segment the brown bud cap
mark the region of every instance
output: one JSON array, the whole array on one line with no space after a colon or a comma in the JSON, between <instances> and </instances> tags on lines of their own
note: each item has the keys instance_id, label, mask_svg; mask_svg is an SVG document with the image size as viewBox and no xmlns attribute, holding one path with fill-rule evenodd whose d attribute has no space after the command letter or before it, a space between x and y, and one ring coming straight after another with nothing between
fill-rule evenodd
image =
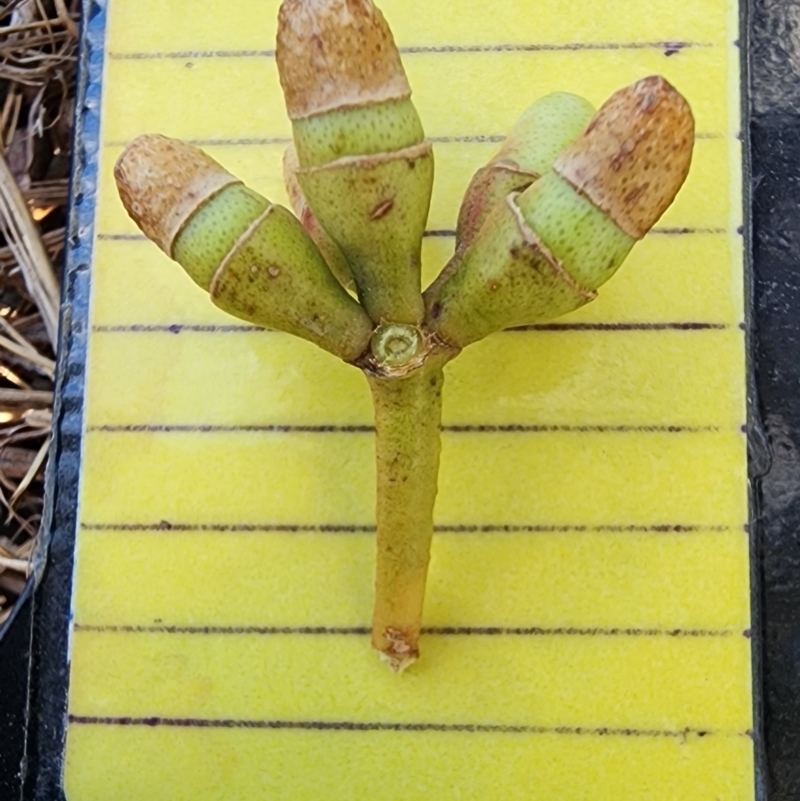
<instances>
[{"instance_id":1,"label":"brown bud cap","mask_svg":"<svg viewBox=\"0 0 800 801\"><path fill-rule=\"evenodd\" d=\"M392 34L384 17L370 0L283 0L279 13L276 59L289 117L294 120L344 107L360 106L409 97L411 92Z\"/></svg>"},{"instance_id":2,"label":"brown bud cap","mask_svg":"<svg viewBox=\"0 0 800 801\"><path fill-rule=\"evenodd\" d=\"M175 239L194 212L226 186L241 182L200 149L177 140L154 134L146 134L135 139L122 153L115 165L114 174L121 200L126 210L145 235L170 256Z\"/></svg>"},{"instance_id":3,"label":"brown bud cap","mask_svg":"<svg viewBox=\"0 0 800 801\"><path fill-rule=\"evenodd\" d=\"M554 170L605 213L629 236L640 240L668 208L686 178L690 165L694 140L694 120L688 103L667 81L658 76L651 76L617 92L598 110L586 130L555 162Z\"/></svg>"}]
</instances>

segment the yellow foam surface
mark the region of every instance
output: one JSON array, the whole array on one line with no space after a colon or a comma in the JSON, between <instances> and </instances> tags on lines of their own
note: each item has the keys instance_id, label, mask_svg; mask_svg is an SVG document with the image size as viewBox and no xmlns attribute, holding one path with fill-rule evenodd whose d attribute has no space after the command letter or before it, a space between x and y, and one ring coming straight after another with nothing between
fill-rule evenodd
<instances>
[{"instance_id":1,"label":"yellow foam surface","mask_svg":"<svg viewBox=\"0 0 800 801\"><path fill-rule=\"evenodd\" d=\"M544 733L531 736L490 733L382 731L371 733L336 730L331 736L312 731L121 727L112 733L102 727L73 726L69 745L92 758L71 764L70 780L86 797L125 799L143 798L174 799L209 798L243 801L260 798L381 798L416 799L471 798L528 801L532 798L686 799L703 798L752 798L752 744L748 739L707 736L703 738L607 737ZM422 761L429 770L411 769Z\"/></svg>"},{"instance_id":2,"label":"yellow foam surface","mask_svg":"<svg viewBox=\"0 0 800 801\"><path fill-rule=\"evenodd\" d=\"M149 130L197 142L254 188L285 203L279 163L289 134L273 57L277 0L109 0L82 483L76 566L65 787L69 801L438 800L613 801L746 801L754 797L746 457L743 311L737 25L735 0L547 0L532 7L528 0L385 0L381 5L396 34L427 134L434 139L437 176L422 263L429 281L451 254L458 203L472 173L493 154L499 137L528 103L552 90L576 91L598 104L614 90L650 73L662 74L688 96L699 130L691 174L676 202L594 303L550 325L496 335L467 349L446 371L442 467L420 662L398 679L379 663L368 645L374 563L374 466L370 399L361 375L308 344L228 318L132 226L116 196L111 169L125 142Z\"/></svg>"},{"instance_id":3,"label":"yellow foam surface","mask_svg":"<svg viewBox=\"0 0 800 801\"><path fill-rule=\"evenodd\" d=\"M592 530L439 532L432 562L425 622L431 626L469 626L598 628L635 623L643 629L744 631L749 617L749 599L740 591L749 569L738 529L695 527L681 532ZM159 619L168 607L170 625L279 626L366 626L372 592L373 545L370 531L334 534L312 531L245 530L202 531L193 526L181 531L128 531L122 538L117 531L96 527L83 533L77 604L93 610L92 625L146 626ZM214 619L208 614L209 588L218 585L221 577L235 574L237 581L214 593ZM681 570L664 571L663 566L681 563ZM475 571L475 563L490 565L492 570ZM171 570L181 573L180 583L171 579ZM125 563L125 577L112 568ZM304 580L307 573L315 576L315 582Z\"/></svg>"},{"instance_id":4,"label":"yellow foam surface","mask_svg":"<svg viewBox=\"0 0 800 801\"><path fill-rule=\"evenodd\" d=\"M558 7L544 6L531 13L530 7L511 2L496 3L488 14L485 0L461 0L457 7L433 4L427 0L385 0L380 7L389 20L398 43L406 47L417 45L576 44L634 43L659 41L678 42L691 40L705 44L727 45L727 23L733 7L725 0L653 0L646 10L633 8L629 0L606 0L601 12L588 7L584 0L560 0ZM108 49L115 54L245 50L263 51L274 48L275 14L278 3L272 0L257 5L247 2L232 3L223 8L216 0L195 0L188 14L183 3L158 0L138 0L134 3L120 3L113 9L115 29L109 39Z\"/></svg>"},{"instance_id":5,"label":"yellow foam surface","mask_svg":"<svg viewBox=\"0 0 800 801\"><path fill-rule=\"evenodd\" d=\"M740 410L735 374L741 367L741 336L737 330L709 330L702 337L715 347L697 350L696 336L687 336L685 331L629 332L567 331L510 332L490 338L466 350L449 368L443 425L490 424L703 427L711 423L736 429ZM191 331L169 336L162 332L144 331L135 337L111 333L95 339L93 354L94 374L90 377L88 403L90 420L124 427L133 420L170 425L215 423L225 425L371 425L371 404L360 374L312 346L288 335L254 331L219 334ZM647 362L658 344L659 371ZM253 396L261 398L254 409Z\"/></svg>"}]
</instances>

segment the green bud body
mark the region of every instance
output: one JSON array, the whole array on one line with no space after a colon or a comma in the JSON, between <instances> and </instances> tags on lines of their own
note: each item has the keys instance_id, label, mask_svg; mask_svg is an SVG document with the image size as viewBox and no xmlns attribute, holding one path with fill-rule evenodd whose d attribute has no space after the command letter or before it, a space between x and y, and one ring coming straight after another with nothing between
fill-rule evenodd
<instances>
[{"instance_id":1,"label":"green bud body","mask_svg":"<svg viewBox=\"0 0 800 801\"><path fill-rule=\"evenodd\" d=\"M294 120L292 124L294 141L300 166L305 167L319 166L347 156L373 155L401 150L422 142L424 138L422 125L412 101L408 98L353 108L337 109L310 117Z\"/></svg>"},{"instance_id":2,"label":"green bud body","mask_svg":"<svg viewBox=\"0 0 800 801\"><path fill-rule=\"evenodd\" d=\"M425 318L421 289L421 242L429 209L433 177L433 157L411 98L411 90L393 37L385 18L370 0L282 0L276 44L276 60L300 167L296 174L304 196L315 219L338 246L351 269L361 303L375 324L394 323L417 325Z\"/></svg>"},{"instance_id":3,"label":"green bud body","mask_svg":"<svg viewBox=\"0 0 800 801\"><path fill-rule=\"evenodd\" d=\"M362 354L368 346L372 331L372 324L367 316L331 273L318 250L294 215L280 206L271 206L251 226L239 240L218 269L211 284L210 297L215 304L230 314L253 323L287 332L311 341L348 362Z\"/></svg>"},{"instance_id":4,"label":"green bud body","mask_svg":"<svg viewBox=\"0 0 800 801\"><path fill-rule=\"evenodd\" d=\"M294 141L300 166L296 177L313 216L341 253L350 268L361 303L374 322L420 323L425 313L421 293L421 242L427 218L433 179L433 158L411 99L403 98L357 107L336 109L314 116L293 120Z\"/></svg>"},{"instance_id":5,"label":"green bud body","mask_svg":"<svg viewBox=\"0 0 800 801\"><path fill-rule=\"evenodd\" d=\"M493 161L511 160L522 169L540 176L549 171L557 158L585 129L595 112L594 107L582 97L564 92L555 92L541 98L529 106L518 119Z\"/></svg>"},{"instance_id":6,"label":"green bud body","mask_svg":"<svg viewBox=\"0 0 800 801\"><path fill-rule=\"evenodd\" d=\"M491 213L469 247L454 259L425 297L430 326L449 344L461 347L502 328L546 322L592 300L596 289L611 278L636 242L646 234L675 197L689 171L694 135L693 115L686 101L663 79L653 75L615 93L594 116L583 132L556 158L547 174L519 194L512 194Z\"/></svg>"},{"instance_id":7,"label":"green bud body","mask_svg":"<svg viewBox=\"0 0 800 801\"><path fill-rule=\"evenodd\" d=\"M526 171L510 164L491 163L476 172L469 185L459 211L456 232L456 252L462 252L470 245L493 209L505 199L510 193L522 191L539 178L537 174Z\"/></svg>"},{"instance_id":8,"label":"green bud body","mask_svg":"<svg viewBox=\"0 0 800 801\"><path fill-rule=\"evenodd\" d=\"M201 287L210 292L212 301L226 312L252 323L294 334L310 341L348 361L355 359L368 347L372 329L371 321L330 272L321 255L297 219L289 212L237 183L225 188L199 208L190 218L177 237L173 247L173 257Z\"/></svg>"},{"instance_id":9,"label":"green bud body","mask_svg":"<svg viewBox=\"0 0 800 801\"><path fill-rule=\"evenodd\" d=\"M466 192L459 214L456 236L456 247L461 250L470 244L493 208L513 191L523 191L542 175L549 171L558 155L582 133L595 111L588 101L573 94L558 92L543 97L528 107L515 124L499 151L488 164L475 174Z\"/></svg>"},{"instance_id":10,"label":"green bud body","mask_svg":"<svg viewBox=\"0 0 800 801\"><path fill-rule=\"evenodd\" d=\"M625 259L636 241L627 235L605 214L558 176L551 171L517 197L517 204L526 222L573 280L584 287L594 290L609 280Z\"/></svg>"},{"instance_id":11,"label":"green bud body","mask_svg":"<svg viewBox=\"0 0 800 801\"><path fill-rule=\"evenodd\" d=\"M325 261L333 274L346 290L355 292L355 284L350 267L337 244L331 238L306 206L305 214L299 218L305 229L318 248Z\"/></svg>"},{"instance_id":12,"label":"green bud body","mask_svg":"<svg viewBox=\"0 0 800 801\"><path fill-rule=\"evenodd\" d=\"M449 275L429 312L435 328L446 341L461 347L504 328L545 322L577 308L593 298L595 290L611 278L635 244L611 219L551 171L521 193L510 195L491 216L471 247L464 253L459 268Z\"/></svg>"},{"instance_id":13,"label":"green bud body","mask_svg":"<svg viewBox=\"0 0 800 801\"><path fill-rule=\"evenodd\" d=\"M308 208L305 215L300 219L305 229L318 248L325 261L333 274L343 287L349 291L355 292L356 288L351 269L339 247L331 238L319 223Z\"/></svg>"},{"instance_id":14,"label":"green bud body","mask_svg":"<svg viewBox=\"0 0 800 801\"><path fill-rule=\"evenodd\" d=\"M253 323L295 334L350 362L356 359L368 349L373 326L368 316L337 280L300 222L289 212L246 187L209 156L193 145L158 135L142 135L127 147L115 165L114 175L123 205L142 231L168 255L182 265L196 283L210 293L212 301L228 313Z\"/></svg>"},{"instance_id":15,"label":"green bud body","mask_svg":"<svg viewBox=\"0 0 800 801\"><path fill-rule=\"evenodd\" d=\"M293 210L307 232L318 248L335 277L347 290L355 292L355 284L353 280L352 272L340 249L314 216L308 205L297 178L297 171L300 167L295 147L291 144L285 152L283 162L284 182Z\"/></svg>"},{"instance_id":16,"label":"green bud body","mask_svg":"<svg viewBox=\"0 0 800 801\"><path fill-rule=\"evenodd\" d=\"M426 307L429 316L437 301L442 287L460 267L463 256L494 209L505 201L509 194L526 190L550 170L559 153L581 134L595 110L587 100L573 94L558 92L546 96L533 103L519 118L498 152L487 165L477 171L466 192L460 208L456 232L456 254L424 295Z\"/></svg>"},{"instance_id":17,"label":"green bud body","mask_svg":"<svg viewBox=\"0 0 800 801\"><path fill-rule=\"evenodd\" d=\"M545 321L577 309L594 298L594 293L574 282L526 223L517 205L518 195L512 194L493 210L480 235L466 252L460 265L442 285L437 299L430 307L429 324L446 343L461 348L505 328Z\"/></svg>"},{"instance_id":18,"label":"green bud body","mask_svg":"<svg viewBox=\"0 0 800 801\"><path fill-rule=\"evenodd\" d=\"M298 170L297 177L304 195L315 217L340 248L352 271L361 303L375 323L393 322L417 325L425 315L421 292L421 244L427 219L433 180L433 157L429 143L424 142L404 150L368 156L346 157L324 165Z\"/></svg>"},{"instance_id":19,"label":"green bud body","mask_svg":"<svg viewBox=\"0 0 800 801\"><path fill-rule=\"evenodd\" d=\"M173 245L172 256L198 285L208 291L214 275L224 258L232 249L239 238L248 228L270 205L269 201L257 193L241 184L232 184L221 191L197 210L178 234Z\"/></svg>"}]
</instances>

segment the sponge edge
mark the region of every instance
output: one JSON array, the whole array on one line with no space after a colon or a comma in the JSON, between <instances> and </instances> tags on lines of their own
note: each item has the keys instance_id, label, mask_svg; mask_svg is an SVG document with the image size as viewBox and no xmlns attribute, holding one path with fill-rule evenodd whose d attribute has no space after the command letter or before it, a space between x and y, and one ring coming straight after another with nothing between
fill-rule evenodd
<instances>
[{"instance_id":1,"label":"sponge edge","mask_svg":"<svg viewBox=\"0 0 800 801\"><path fill-rule=\"evenodd\" d=\"M115 164L114 173L120 197L127 212L147 237L157 244L171 258L175 240L183 227L196 210L225 187L240 181L200 149L180 141L156 134L145 134L134 140L123 152Z\"/></svg>"}]
</instances>

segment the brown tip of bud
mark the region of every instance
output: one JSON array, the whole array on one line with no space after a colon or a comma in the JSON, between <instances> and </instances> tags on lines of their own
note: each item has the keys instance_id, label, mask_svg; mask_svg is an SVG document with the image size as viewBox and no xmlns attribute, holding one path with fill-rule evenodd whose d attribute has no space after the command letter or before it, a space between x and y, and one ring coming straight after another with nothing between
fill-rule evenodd
<instances>
[{"instance_id":1,"label":"brown tip of bud","mask_svg":"<svg viewBox=\"0 0 800 801\"><path fill-rule=\"evenodd\" d=\"M290 119L303 118L342 107L350 107L410 97L410 90L397 48L386 20L370 0L283 0L279 13L276 56L282 86Z\"/></svg>"},{"instance_id":2,"label":"brown tip of bud","mask_svg":"<svg viewBox=\"0 0 800 801\"><path fill-rule=\"evenodd\" d=\"M145 235L170 256L174 240L193 213L204 203L226 186L240 181L200 149L177 140L154 134L146 134L135 139L122 153L115 165L114 174L119 194L126 210Z\"/></svg>"},{"instance_id":3,"label":"brown tip of bud","mask_svg":"<svg viewBox=\"0 0 800 801\"><path fill-rule=\"evenodd\" d=\"M686 178L690 165L694 140L694 120L688 103L669 83L659 76L651 76L617 92L600 108L585 131L556 161L553 169L600 208L629 236L639 239L645 235L669 206Z\"/></svg>"}]
</instances>

